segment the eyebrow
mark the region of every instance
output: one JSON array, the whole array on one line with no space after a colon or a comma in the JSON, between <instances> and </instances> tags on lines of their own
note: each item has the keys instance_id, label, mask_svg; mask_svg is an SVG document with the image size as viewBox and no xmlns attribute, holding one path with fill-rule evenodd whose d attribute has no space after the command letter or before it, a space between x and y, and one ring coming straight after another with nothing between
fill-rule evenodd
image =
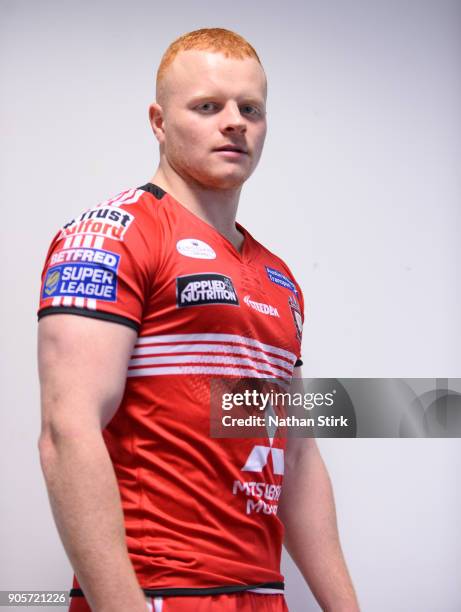
<instances>
[{"instance_id":1,"label":"eyebrow","mask_svg":"<svg viewBox=\"0 0 461 612\"><path fill-rule=\"evenodd\" d=\"M221 98L221 95L217 93L212 93L208 94L200 94L196 95L189 99L188 104L197 104L204 101L212 99L217 99ZM257 106L265 106L265 102L263 98L257 98L253 96L242 96L243 103L248 104L253 104Z\"/></svg>"}]
</instances>

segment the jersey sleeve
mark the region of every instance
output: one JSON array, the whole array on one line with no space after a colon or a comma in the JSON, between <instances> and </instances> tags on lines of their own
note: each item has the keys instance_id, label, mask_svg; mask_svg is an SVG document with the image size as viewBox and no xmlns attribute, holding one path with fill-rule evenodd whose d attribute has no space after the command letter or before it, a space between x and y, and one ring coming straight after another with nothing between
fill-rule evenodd
<instances>
[{"instance_id":1,"label":"jersey sleeve","mask_svg":"<svg viewBox=\"0 0 461 612\"><path fill-rule=\"evenodd\" d=\"M153 278L160 255L160 229L155 207L150 201L142 197L145 191L133 195L129 204L120 202L117 197L88 210L65 224L55 236L48 251L42 275L38 318L54 314L75 314L124 324L138 331L142 321L144 306L151 290Z\"/></svg>"}]
</instances>

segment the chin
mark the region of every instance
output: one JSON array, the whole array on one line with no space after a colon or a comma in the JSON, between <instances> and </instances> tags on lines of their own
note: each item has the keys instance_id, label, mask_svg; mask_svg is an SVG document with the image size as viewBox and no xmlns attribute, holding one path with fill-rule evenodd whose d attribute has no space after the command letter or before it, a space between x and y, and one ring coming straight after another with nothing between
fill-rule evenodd
<instances>
[{"instance_id":1,"label":"chin","mask_svg":"<svg viewBox=\"0 0 461 612\"><path fill-rule=\"evenodd\" d=\"M199 182L203 185L210 188L217 189L234 189L238 188L251 176L247 173L234 173L225 175L223 174L209 175L200 177Z\"/></svg>"},{"instance_id":2,"label":"chin","mask_svg":"<svg viewBox=\"0 0 461 612\"><path fill-rule=\"evenodd\" d=\"M227 179L217 180L209 184L210 187L216 189L228 190L232 189L236 189L240 188L243 184L245 182L246 178L244 179L238 179L240 180L234 179L235 180Z\"/></svg>"}]
</instances>

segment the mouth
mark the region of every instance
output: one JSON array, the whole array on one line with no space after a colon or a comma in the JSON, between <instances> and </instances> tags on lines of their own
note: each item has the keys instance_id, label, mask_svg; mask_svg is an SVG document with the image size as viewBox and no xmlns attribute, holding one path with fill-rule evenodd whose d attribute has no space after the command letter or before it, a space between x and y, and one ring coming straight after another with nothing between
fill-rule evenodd
<instances>
[{"instance_id":1,"label":"mouth","mask_svg":"<svg viewBox=\"0 0 461 612\"><path fill-rule=\"evenodd\" d=\"M215 148L214 151L219 152L227 152L237 154L248 154L248 152L246 148L235 145L227 144L229 145L224 145L221 147Z\"/></svg>"}]
</instances>

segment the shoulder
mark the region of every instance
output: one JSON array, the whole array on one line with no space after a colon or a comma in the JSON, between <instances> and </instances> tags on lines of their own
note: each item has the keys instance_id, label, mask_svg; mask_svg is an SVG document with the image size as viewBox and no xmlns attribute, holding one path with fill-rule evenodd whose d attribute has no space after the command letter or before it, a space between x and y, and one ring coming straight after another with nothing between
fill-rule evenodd
<instances>
[{"instance_id":1,"label":"shoulder","mask_svg":"<svg viewBox=\"0 0 461 612\"><path fill-rule=\"evenodd\" d=\"M137 215L148 214L155 210L153 203L153 196L142 187L136 187L127 189L96 204L83 210L63 226L63 237L67 234L75 233L76 228L79 232L99 233L110 238L112 234L116 237L125 233ZM85 225L78 225L85 221Z\"/></svg>"},{"instance_id":2,"label":"shoulder","mask_svg":"<svg viewBox=\"0 0 461 612\"><path fill-rule=\"evenodd\" d=\"M88 208L83 209L65 222L55 234L48 249L45 266L71 262L80 265L97 262L108 254L118 263L121 258L129 257L130 261L141 260L150 261L160 248L158 213L156 203L162 199L164 192L151 193L145 186L126 189Z\"/></svg>"},{"instance_id":3,"label":"shoulder","mask_svg":"<svg viewBox=\"0 0 461 612\"><path fill-rule=\"evenodd\" d=\"M70 312L98 318L122 319L130 325L138 326L142 318L143 308L164 250L158 219L155 195L142 188L132 188L123 191L79 213L65 223L55 236L48 251L42 273L42 288L40 296L40 315L64 312Z\"/></svg>"}]
</instances>

